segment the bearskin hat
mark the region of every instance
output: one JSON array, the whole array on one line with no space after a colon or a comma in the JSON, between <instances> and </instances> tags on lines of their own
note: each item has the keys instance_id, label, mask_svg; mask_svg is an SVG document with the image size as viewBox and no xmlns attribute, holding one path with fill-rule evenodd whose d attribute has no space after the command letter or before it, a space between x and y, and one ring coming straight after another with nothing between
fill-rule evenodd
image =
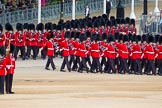
<instances>
[{"instance_id":1,"label":"bearskin hat","mask_svg":"<svg viewBox=\"0 0 162 108\"><path fill-rule=\"evenodd\" d=\"M125 24L126 23L125 19L121 19L121 24Z\"/></svg>"},{"instance_id":2,"label":"bearskin hat","mask_svg":"<svg viewBox=\"0 0 162 108\"><path fill-rule=\"evenodd\" d=\"M70 38L71 36L71 35L70 31L66 31L65 34L64 38L65 37L66 38Z\"/></svg>"},{"instance_id":3,"label":"bearskin hat","mask_svg":"<svg viewBox=\"0 0 162 108\"><path fill-rule=\"evenodd\" d=\"M54 37L53 32L51 30L49 33L49 36L47 36L48 41L49 40Z\"/></svg>"},{"instance_id":4,"label":"bearskin hat","mask_svg":"<svg viewBox=\"0 0 162 108\"><path fill-rule=\"evenodd\" d=\"M112 26L116 26L117 23L116 20L111 20L112 24Z\"/></svg>"},{"instance_id":5,"label":"bearskin hat","mask_svg":"<svg viewBox=\"0 0 162 108\"><path fill-rule=\"evenodd\" d=\"M54 24L52 24L52 27L55 31L57 26L54 22Z\"/></svg>"},{"instance_id":6,"label":"bearskin hat","mask_svg":"<svg viewBox=\"0 0 162 108\"><path fill-rule=\"evenodd\" d=\"M75 39L78 38L79 38L80 34L80 32L76 32L75 35Z\"/></svg>"},{"instance_id":7,"label":"bearskin hat","mask_svg":"<svg viewBox=\"0 0 162 108\"><path fill-rule=\"evenodd\" d=\"M24 29L28 29L27 30L29 29L29 24L28 23L24 23Z\"/></svg>"},{"instance_id":8,"label":"bearskin hat","mask_svg":"<svg viewBox=\"0 0 162 108\"><path fill-rule=\"evenodd\" d=\"M142 41L141 35L137 35L136 38L137 43L138 41Z\"/></svg>"},{"instance_id":9,"label":"bearskin hat","mask_svg":"<svg viewBox=\"0 0 162 108\"><path fill-rule=\"evenodd\" d=\"M112 25L111 21L108 20L106 25L111 27Z\"/></svg>"},{"instance_id":10,"label":"bearskin hat","mask_svg":"<svg viewBox=\"0 0 162 108\"><path fill-rule=\"evenodd\" d=\"M99 23L98 22L100 21L96 20L93 25L95 25L93 26L98 28L99 27Z\"/></svg>"},{"instance_id":11,"label":"bearskin hat","mask_svg":"<svg viewBox=\"0 0 162 108\"><path fill-rule=\"evenodd\" d=\"M118 39L119 41L123 40L123 34L119 34Z\"/></svg>"},{"instance_id":12,"label":"bearskin hat","mask_svg":"<svg viewBox=\"0 0 162 108\"><path fill-rule=\"evenodd\" d=\"M114 36L111 34L109 34L108 37L107 42L110 42L115 41Z\"/></svg>"},{"instance_id":13,"label":"bearskin hat","mask_svg":"<svg viewBox=\"0 0 162 108\"><path fill-rule=\"evenodd\" d=\"M30 25L29 23L29 29L31 30L35 30L35 26L32 22Z\"/></svg>"},{"instance_id":14,"label":"bearskin hat","mask_svg":"<svg viewBox=\"0 0 162 108\"><path fill-rule=\"evenodd\" d=\"M151 35L149 35L148 39L148 43L153 42L154 42L154 37Z\"/></svg>"},{"instance_id":15,"label":"bearskin hat","mask_svg":"<svg viewBox=\"0 0 162 108\"><path fill-rule=\"evenodd\" d=\"M110 20L115 20L115 17L114 16L110 16Z\"/></svg>"},{"instance_id":16,"label":"bearskin hat","mask_svg":"<svg viewBox=\"0 0 162 108\"><path fill-rule=\"evenodd\" d=\"M81 42L86 40L87 38L87 36L83 33L84 34L80 34L79 38Z\"/></svg>"},{"instance_id":17,"label":"bearskin hat","mask_svg":"<svg viewBox=\"0 0 162 108\"><path fill-rule=\"evenodd\" d=\"M53 28L53 24L50 22L48 22L46 29L48 30L52 30Z\"/></svg>"},{"instance_id":18,"label":"bearskin hat","mask_svg":"<svg viewBox=\"0 0 162 108\"><path fill-rule=\"evenodd\" d=\"M147 35L143 34L142 37L142 41L144 41L148 42L148 40Z\"/></svg>"},{"instance_id":19,"label":"bearskin hat","mask_svg":"<svg viewBox=\"0 0 162 108\"><path fill-rule=\"evenodd\" d=\"M136 36L137 38L136 34L133 34L131 37L131 41L134 42L136 42ZM128 34L128 36L129 36L129 35Z\"/></svg>"},{"instance_id":20,"label":"bearskin hat","mask_svg":"<svg viewBox=\"0 0 162 108\"><path fill-rule=\"evenodd\" d=\"M104 33L102 35L102 40L106 40L105 39L107 40L107 35L108 34Z\"/></svg>"},{"instance_id":21,"label":"bearskin hat","mask_svg":"<svg viewBox=\"0 0 162 108\"><path fill-rule=\"evenodd\" d=\"M82 22L80 26L81 29L86 28L85 22Z\"/></svg>"},{"instance_id":22,"label":"bearskin hat","mask_svg":"<svg viewBox=\"0 0 162 108\"><path fill-rule=\"evenodd\" d=\"M116 19L116 23L118 24L122 23L120 21L120 19Z\"/></svg>"},{"instance_id":23,"label":"bearskin hat","mask_svg":"<svg viewBox=\"0 0 162 108\"><path fill-rule=\"evenodd\" d=\"M22 31L23 29L23 25L21 23L17 23L16 26L17 31ZM34 25L34 24L33 23L33 25Z\"/></svg>"},{"instance_id":24,"label":"bearskin hat","mask_svg":"<svg viewBox=\"0 0 162 108\"><path fill-rule=\"evenodd\" d=\"M71 37L69 38L74 38L75 36L75 32L73 30L71 33Z\"/></svg>"},{"instance_id":25,"label":"bearskin hat","mask_svg":"<svg viewBox=\"0 0 162 108\"><path fill-rule=\"evenodd\" d=\"M91 37L91 32L87 31L86 34L87 38L90 37Z\"/></svg>"},{"instance_id":26,"label":"bearskin hat","mask_svg":"<svg viewBox=\"0 0 162 108\"><path fill-rule=\"evenodd\" d=\"M87 25L88 27L92 27L92 22L90 21L88 21Z\"/></svg>"},{"instance_id":27,"label":"bearskin hat","mask_svg":"<svg viewBox=\"0 0 162 108\"><path fill-rule=\"evenodd\" d=\"M97 35L95 33L91 35L91 41L95 41L97 37Z\"/></svg>"},{"instance_id":28,"label":"bearskin hat","mask_svg":"<svg viewBox=\"0 0 162 108\"><path fill-rule=\"evenodd\" d=\"M129 37L127 35L123 35L123 42L125 42L129 41Z\"/></svg>"},{"instance_id":29,"label":"bearskin hat","mask_svg":"<svg viewBox=\"0 0 162 108\"><path fill-rule=\"evenodd\" d=\"M114 35L115 40L118 40L119 36L119 33L117 31Z\"/></svg>"},{"instance_id":30,"label":"bearskin hat","mask_svg":"<svg viewBox=\"0 0 162 108\"><path fill-rule=\"evenodd\" d=\"M39 23L39 25L38 23L36 29L42 31L44 30L44 26L43 23Z\"/></svg>"},{"instance_id":31,"label":"bearskin hat","mask_svg":"<svg viewBox=\"0 0 162 108\"><path fill-rule=\"evenodd\" d=\"M130 24L130 18L128 17L126 17L125 22L126 24Z\"/></svg>"},{"instance_id":32,"label":"bearskin hat","mask_svg":"<svg viewBox=\"0 0 162 108\"><path fill-rule=\"evenodd\" d=\"M13 28L11 24L10 23L6 23L5 25L5 29L8 31L13 31Z\"/></svg>"},{"instance_id":33,"label":"bearskin hat","mask_svg":"<svg viewBox=\"0 0 162 108\"><path fill-rule=\"evenodd\" d=\"M0 31L3 32L3 27L0 23Z\"/></svg>"},{"instance_id":34,"label":"bearskin hat","mask_svg":"<svg viewBox=\"0 0 162 108\"><path fill-rule=\"evenodd\" d=\"M135 19L131 19L130 21L130 25L131 24L135 26Z\"/></svg>"},{"instance_id":35,"label":"bearskin hat","mask_svg":"<svg viewBox=\"0 0 162 108\"><path fill-rule=\"evenodd\" d=\"M102 17L103 18L105 19L108 18L107 14L103 14Z\"/></svg>"}]
</instances>

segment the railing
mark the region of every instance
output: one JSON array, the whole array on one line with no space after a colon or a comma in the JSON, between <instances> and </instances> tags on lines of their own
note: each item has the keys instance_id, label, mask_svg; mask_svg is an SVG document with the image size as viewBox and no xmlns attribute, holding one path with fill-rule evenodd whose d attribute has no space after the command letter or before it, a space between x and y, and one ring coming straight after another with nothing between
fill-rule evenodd
<instances>
[{"instance_id":1,"label":"railing","mask_svg":"<svg viewBox=\"0 0 162 108\"><path fill-rule=\"evenodd\" d=\"M162 23L160 23L160 13L156 13L156 14L151 15L153 16L145 15L140 15L140 20L139 18L140 23L139 28L139 34L147 34L145 33L153 34L157 34L162 33L161 27L162 29Z\"/></svg>"},{"instance_id":2,"label":"railing","mask_svg":"<svg viewBox=\"0 0 162 108\"><path fill-rule=\"evenodd\" d=\"M4 13L0 14L0 22L3 26L4 25L8 22L12 24L15 24L19 22L23 23L27 22L31 23L32 22L36 22L37 20L38 11L37 7L28 9L20 10L9 12ZM85 6L88 4L90 8L90 12L92 13L102 11L103 9L103 0L83 0L81 1L77 1L76 4L76 15L80 15L84 14L85 10ZM41 15L42 19L42 21L46 21L50 20L57 19L60 17L60 12L61 8L60 3L57 3L55 4L42 7ZM72 15L72 4L71 2L67 2L63 4L64 17L68 17ZM127 6L131 4L131 0L122 0L122 4L123 6ZM112 0L112 8L116 8L117 4L118 4L118 0ZM139 0L134 0L136 1L135 4L138 4L139 2Z\"/></svg>"}]
</instances>

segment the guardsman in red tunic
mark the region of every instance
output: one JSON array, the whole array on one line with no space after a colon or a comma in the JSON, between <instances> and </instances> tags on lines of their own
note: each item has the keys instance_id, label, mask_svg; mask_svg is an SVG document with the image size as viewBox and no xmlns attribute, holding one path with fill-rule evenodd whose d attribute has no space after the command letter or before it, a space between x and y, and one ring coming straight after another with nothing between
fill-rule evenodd
<instances>
[{"instance_id":1,"label":"guardsman in red tunic","mask_svg":"<svg viewBox=\"0 0 162 108\"><path fill-rule=\"evenodd\" d=\"M26 50L26 59L30 58L28 57L27 56L27 51L30 49L29 46L30 48L29 44L30 40L29 42L29 24L28 23L24 23L23 27L24 25L24 34L26 38L25 43L27 49Z\"/></svg>"},{"instance_id":2,"label":"guardsman in red tunic","mask_svg":"<svg viewBox=\"0 0 162 108\"><path fill-rule=\"evenodd\" d=\"M38 38L38 36L35 32L35 25L33 24L29 24L29 28L30 32L28 33L29 37L29 49L27 51L27 57L30 57L31 51L32 49L33 51L33 59L36 60L36 49Z\"/></svg>"},{"instance_id":3,"label":"guardsman in red tunic","mask_svg":"<svg viewBox=\"0 0 162 108\"><path fill-rule=\"evenodd\" d=\"M5 50L5 41L6 39L4 34L3 33L3 28L1 24L0 25L0 50L1 50L3 55L5 55L6 51Z\"/></svg>"},{"instance_id":4,"label":"guardsman in red tunic","mask_svg":"<svg viewBox=\"0 0 162 108\"><path fill-rule=\"evenodd\" d=\"M102 55L101 63L101 67L104 67L102 66L106 67L106 54L105 50L107 39L107 35L108 34L104 33L102 35L102 41L100 43L101 57Z\"/></svg>"},{"instance_id":5,"label":"guardsman in red tunic","mask_svg":"<svg viewBox=\"0 0 162 108\"><path fill-rule=\"evenodd\" d=\"M158 73L161 77L162 75L162 36L160 36L159 39L159 47L157 53L159 62L159 66Z\"/></svg>"},{"instance_id":6,"label":"guardsman in red tunic","mask_svg":"<svg viewBox=\"0 0 162 108\"><path fill-rule=\"evenodd\" d=\"M127 44L128 40L129 40L127 35L123 35L123 42L125 42L121 44L119 49L121 54L120 53L121 60L121 64L119 69L119 73L124 74L127 72L129 73L128 62L127 64L128 61L129 53Z\"/></svg>"},{"instance_id":7,"label":"guardsman in red tunic","mask_svg":"<svg viewBox=\"0 0 162 108\"><path fill-rule=\"evenodd\" d=\"M41 23L37 24L37 28L36 26L38 32L36 34L38 37L37 44L36 53L37 57L39 53L39 49L43 47L45 43L46 39L46 38L43 32L44 28L44 25ZM45 59L45 50L43 50L45 49L41 50L41 58L44 59Z\"/></svg>"},{"instance_id":8,"label":"guardsman in red tunic","mask_svg":"<svg viewBox=\"0 0 162 108\"><path fill-rule=\"evenodd\" d=\"M134 56L133 60L134 58L134 73L138 75L140 75L138 74L142 75L142 71L141 58L142 54L141 43L141 37L139 34L136 38L137 42L138 43L134 45L132 49L132 52Z\"/></svg>"},{"instance_id":9,"label":"guardsman in red tunic","mask_svg":"<svg viewBox=\"0 0 162 108\"><path fill-rule=\"evenodd\" d=\"M50 36L48 36L48 42L47 40L46 45L43 45L45 46L41 48L42 51L44 47L45 48L46 46L47 50L47 54L48 58L45 68L46 70L50 70L49 67L50 63L51 65L53 70L57 69L56 68L54 62L53 61L55 46L53 44L53 34L51 31Z\"/></svg>"},{"instance_id":10,"label":"guardsman in red tunic","mask_svg":"<svg viewBox=\"0 0 162 108\"><path fill-rule=\"evenodd\" d=\"M99 34L93 34L91 40L92 40L91 49L91 54L93 61L92 60L92 65L90 71L90 72L94 73L94 71L95 69L97 73L99 68L99 72L103 73L102 72L102 68L99 60L100 56L100 52L99 45L100 38Z\"/></svg>"},{"instance_id":11,"label":"guardsman in red tunic","mask_svg":"<svg viewBox=\"0 0 162 108\"><path fill-rule=\"evenodd\" d=\"M88 51L87 55L86 62L88 62L89 66L90 68L92 64L91 61L90 57L91 55L90 48L91 42L91 38L90 40L91 36L91 32L87 31L89 32L86 32L87 40L86 39L86 44L85 44Z\"/></svg>"},{"instance_id":12,"label":"guardsman in red tunic","mask_svg":"<svg viewBox=\"0 0 162 108\"><path fill-rule=\"evenodd\" d=\"M143 52L141 57L142 59L142 70L144 70L144 72L142 73L146 74L147 64L147 60L146 47L148 44L148 39L146 35L144 33L142 36L142 41L143 41L141 46L142 52Z\"/></svg>"},{"instance_id":13,"label":"guardsman in red tunic","mask_svg":"<svg viewBox=\"0 0 162 108\"><path fill-rule=\"evenodd\" d=\"M13 77L13 76L15 72L15 59L11 50L8 55L7 53L6 60L6 68L7 74L5 78L6 82L6 93L9 94L14 94L14 92L12 92Z\"/></svg>"},{"instance_id":14,"label":"guardsman in red tunic","mask_svg":"<svg viewBox=\"0 0 162 108\"><path fill-rule=\"evenodd\" d=\"M75 35L74 49L74 54L76 58L75 59L74 66L73 64L72 70L77 70L80 64L80 57L79 44L79 37L80 33L78 32L76 32Z\"/></svg>"},{"instance_id":15,"label":"guardsman in red tunic","mask_svg":"<svg viewBox=\"0 0 162 108\"><path fill-rule=\"evenodd\" d=\"M83 72L83 68L85 68L87 73L89 72L89 70L86 63L86 59L88 52L88 51L85 44L86 44L86 40L87 38L85 34L80 34L79 38L80 38L81 43L79 45L80 54L81 60L78 70L78 72L82 73Z\"/></svg>"},{"instance_id":16,"label":"guardsman in red tunic","mask_svg":"<svg viewBox=\"0 0 162 108\"><path fill-rule=\"evenodd\" d=\"M106 51L107 65L106 69L104 71L107 73L111 73L109 74L116 73L115 65L116 53L114 45L114 41L115 41L113 36L112 35L108 35L108 39L106 40L110 43L106 45Z\"/></svg>"},{"instance_id":17,"label":"guardsman in red tunic","mask_svg":"<svg viewBox=\"0 0 162 108\"><path fill-rule=\"evenodd\" d=\"M155 62L155 51L153 46L154 38L151 34L148 38L148 42L150 43L146 46L146 51L147 57L148 63L147 61L148 66L146 70L146 73L149 75L153 75L151 74L156 75Z\"/></svg>"},{"instance_id":18,"label":"guardsman in red tunic","mask_svg":"<svg viewBox=\"0 0 162 108\"><path fill-rule=\"evenodd\" d=\"M65 66L66 64L67 66L67 68L69 72L71 72L71 68L69 63L68 58L70 56L69 49L70 51L69 46L69 45L68 41L70 37L70 29L66 29L68 30L65 32L65 39L62 43L61 47L63 51L63 57L64 57L60 70L62 72L67 72L64 70Z\"/></svg>"},{"instance_id":19,"label":"guardsman in red tunic","mask_svg":"<svg viewBox=\"0 0 162 108\"><path fill-rule=\"evenodd\" d=\"M16 26L17 32L14 34L16 38L15 42L16 40L16 45L15 54L14 56L16 61L17 58L17 55L20 49L21 52L22 60L25 60L25 42L26 38L24 34L23 33L23 25L19 23L18 22Z\"/></svg>"},{"instance_id":20,"label":"guardsman in red tunic","mask_svg":"<svg viewBox=\"0 0 162 108\"><path fill-rule=\"evenodd\" d=\"M6 72L5 73L6 65L6 59L3 55L3 53L1 49L0 50L0 95L3 95L4 93L4 84Z\"/></svg>"},{"instance_id":21,"label":"guardsman in red tunic","mask_svg":"<svg viewBox=\"0 0 162 108\"><path fill-rule=\"evenodd\" d=\"M69 50L70 55L70 61L69 59L70 68L72 66L72 62L74 66L75 59L73 58L75 58L74 53L74 38L75 32L73 31L72 30L71 35L69 42L69 43L70 52Z\"/></svg>"}]
</instances>

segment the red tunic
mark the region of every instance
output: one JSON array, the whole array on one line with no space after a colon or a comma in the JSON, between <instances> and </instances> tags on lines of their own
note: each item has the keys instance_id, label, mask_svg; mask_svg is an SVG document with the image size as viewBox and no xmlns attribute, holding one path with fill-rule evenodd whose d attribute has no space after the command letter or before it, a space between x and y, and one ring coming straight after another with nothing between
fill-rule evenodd
<instances>
[{"instance_id":1,"label":"red tunic","mask_svg":"<svg viewBox=\"0 0 162 108\"><path fill-rule=\"evenodd\" d=\"M121 53L121 58L127 59L129 56L129 54L128 49L126 44L121 44L121 49L120 47Z\"/></svg>"},{"instance_id":2,"label":"red tunic","mask_svg":"<svg viewBox=\"0 0 162 108\"><path fill-rule=\"evenodd\" d=\"M7 70L7 74L14 74L15 66L15 58L12 56L7 56L6 59L6 65L7 69L5 70Z\"/></svg>"},{"instance_id":3,"label":"red tunic","mask_svg":"<svg viewBox=\"0 0 162 108\"><path fill-rule=\"evenodd\" d=\"M116 57L116 53L113 45L112 44L108 44L107 47L108 51L107 49L106 57L111 59L115 59Z\"/></svg>"},{"instance_id":4,"label":"red tunic","mask_svg":"<svg viewBox=\"0 0 162 108\"><path fill-rule=\"evenodd\" d=\"M162 59L162 45L159 45L157 53L158 54L157 59Z\"/></svg>"},{"instance_id":5,"label":"red tunic","mask_svg":"<svg viewBox=\"0 0 162 108\"><path fill-rule=\"evenodd\" d=\"M45 48L46 46L47 48L47 55L50 56L54 56L54 47L51 41L47 41Z\"/></svg>"},{"instance_id":6,"label":"red tunic","mask_svg":"<svg viewBox=\"0 0 162 108\"><path fill-rule=\"evenodd\" d=\"M80 57L85 58L87 57L87 51L86 47L84 43L80 43L79 45L80 53Z\"/></svg>"},{"instance_id":7,"label":"red tunic","mask_svg":"<svg viewBox=\"0 0 162 108\"><path fill-rule=\"evenodd\" d=\"M141 59L142 53L141 46L139 44L135 44L137 45L134 45L132 49L133 49L132 51L133 55L132 53L132 59Z\"/></svg>"},{"instance_id":8,"label":"red tunic","mask_svg":"<svg viewBox=\"0 0 162 108\"><path fill-rule=\"evenodd\" d=\"M30 31L29 36L29 45L32 46L37 46L38 36L38 34L32 33Z\"/></svg>"},{"instance_id":9,"label":"red tunic","mask_svg":"<svg viewBox=\"0 0 162 108\"><path fill-rule=\"evenodd\" d=\"M42 33L37 33L38 38L37 43L37 44L38 47L42 47L45 43L46 39L45 35Z\"/></svg>"},{"instance_id":10,"label":"red tunic","mask_svg":"<svg viewBox=\"0 0 162 108\"><path fill-rule=\"evenodd\" d=\"M69 50L69 48L68 41L65 41L65 39L62 43L61 47L63 50L63 56L69 56L70 55Z\"/></svg>"},{"instance_id":11,"label":"red tunic","mask_svg":"<svg viewBox=\"0 0 162 108\"><path fill-rule=\"evenodd\" d=\"M91 56L94 58L100 58L100 54L99 45L98 43L92 43L91 46Z\"/></svg>"},{"instance_id":12,"label":"red tunic","mask_svg":"<svg viewBox=\"0 0 162 108\"><path fill-rule=\"evenodd\" d=\"M80 56L79 46L79 42L77 41L75 41L74 44L74 48L75 54L76 56Z\"/></svg>"},{"instance_id":13,"label":"red tunic","mask_svg":"<svg viewBox=\"0 0 162 108\"><path fill-rule=\"evenodd\" d=\"M147 59L150 60L155 60L155 53L154 49L151 45L147 45L146 48Z\"/></svg>"},{"instance_id":14,"label":"red tunic","mask_svg":"<svg viewBox=\"0 0 162 108\"><path fill-rule=\"evenodd\" d=\"M16 35L16 45L19 46L25 46L25 42L26 38L24 34L20 34L18 31L15 35Z\"/></svg>"}]
</instances>

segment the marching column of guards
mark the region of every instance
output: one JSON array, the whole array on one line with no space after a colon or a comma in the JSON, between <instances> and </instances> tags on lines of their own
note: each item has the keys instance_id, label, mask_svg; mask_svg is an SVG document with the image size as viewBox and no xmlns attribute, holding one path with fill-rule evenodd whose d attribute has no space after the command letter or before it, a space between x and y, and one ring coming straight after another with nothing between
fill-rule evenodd
<instances>
[{"instance_id":1,"label":"marching column of guards","mask_svg":"<svg viewBox=\"0 0 162 108\"><path fill-rule=\"evenodd\" d=\"M56 69L53 59L59 56L63 59L62 64L60 67L60 72L66 72L65 67L69 72L76 71L81 73L85 71L88 73L96 73L98 72L103 73L107 73L114 74L112 73L126 74L124 73L140 75L144 74L153 75L162 75L162 67L159 65L162 65L162 38L161 34L150 34L137 35L135 24L135 20L130 18L120 19L116 19L112 15L109 20L106 14L96 17L80 19L73 20L64 22L62 19L57 24L49 22L45 24L40 23L36 25L27 23L23 24L19 23L16 24L16 31L14 32L12 25L8 23L4 27L6 31L3 34L3 28L0 24L0 48L2 55L5 55L5 49L9 46L13 49L12 52L16 60L19 56L23 60L27 60L31 58L36 61L40 54L42 59L46 59L46 55L48 58L47 63L45 69L50 70L49 66L51 62L52 70ZM18 54L20 50L20 56Z\"/></svg>"}]
</instances>

